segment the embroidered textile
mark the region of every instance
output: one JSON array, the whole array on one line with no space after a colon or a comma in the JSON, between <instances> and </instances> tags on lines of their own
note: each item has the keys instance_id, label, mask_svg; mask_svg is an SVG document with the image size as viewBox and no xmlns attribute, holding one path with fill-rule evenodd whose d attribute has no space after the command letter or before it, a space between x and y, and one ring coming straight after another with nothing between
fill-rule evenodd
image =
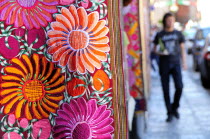
<instances>
[{"instance_id":1,"label":"embroidered textile","mask_svg":"<svg viewBox=\"0 0 210 139\"><path fill-rule=\"evenodd\" d=\"M31 139L35 138L44 139L52 138L59 139L63 138L70 139L100 139L127 138L126 127L124 93L120 86L123 81L121 77L116 77L113 73L117 74L122 71L121 61L120 56L121 46L116 44L120 44L119 27L112 28L114 24L120 24L111 12L119 9L118 1L98 0L1 0L0 3L0 99L0 136L4 139ZM118 48L119 54L113 53ZM118 54L118 61L114 61ZM117 99L118 94L122 95ZM120 109L118 105L123 106Z\"/></svg>"}]
</instances>

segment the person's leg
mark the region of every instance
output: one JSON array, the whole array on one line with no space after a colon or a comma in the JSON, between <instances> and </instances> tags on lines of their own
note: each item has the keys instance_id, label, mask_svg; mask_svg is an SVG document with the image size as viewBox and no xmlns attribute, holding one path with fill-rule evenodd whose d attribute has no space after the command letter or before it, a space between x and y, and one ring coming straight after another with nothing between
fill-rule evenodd
<instances>
[{"instance_id":1,"label":"person's leg","mask_svg":"<svg viewBox=\"0 0 210 139\"><path fill-rule=\"evenodd\" d=\"M177 110L179 106L180 99L182 94L183 85L182 78L181 69L180 65L175 65L172 70L172 75L174 80L175 88L174 100L172 106L172 110L175 114L176 117L179 118L179 114L178 114Z\"/></svg>"},{"instance_id":2,"label":"person's leg","mask_svg":"<svg viewBox=\"0 0 210 139\"><path fill-rule=\"evenodd\" d=\"M160 62L159 70L160 68L161 83L164 97L165 105L167 110L167 114L170 115L172 112L171 104L170 100L169 85L169 72L170 74L169 69L170 71L169 66L168 64L161 64Z\"/></svg>"},{"instance_id":3,"label":"person's leg","mask_svg":"<svg viewBox=\"0 0 210 139\"><path fill-rule=\"evenodd\" d=\"M151 62L151 66L154 72L155 70L156 72L156 69L154 65L153 60L155 60L154 54L155 53L151 52L150 57Z\"/></svg>"}]
</instances>

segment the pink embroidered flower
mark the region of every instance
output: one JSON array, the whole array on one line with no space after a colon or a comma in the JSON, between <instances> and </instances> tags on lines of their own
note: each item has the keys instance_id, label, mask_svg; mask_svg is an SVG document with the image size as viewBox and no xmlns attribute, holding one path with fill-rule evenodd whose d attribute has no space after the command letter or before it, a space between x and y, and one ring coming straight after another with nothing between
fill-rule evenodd
<instances>
[{"instance_id":1,"label":"pink embroidered flower","mask_svg":"<svg viewBox=\"0 0 210 139\"><path fill-rule=\"evenodd\" d=\"M32 133L34 138L37 139L37 138L42 139L48 139L50 136L51 131L51 127L50 123L48 119L43 119L41 120L40 120L36 122L35 123L33 126L33 131Z\"/></svg>"},{"instance_id":2,"label":"pink embroidered flower","mask_svg":"<svg viewBox=\"0 0 210 139\"><path fill-rule=\"evenodd\" d=\"M11 133L6 133L3 135L3 139L22 139L22 138L18 133L14 132L9 132Z\"/></svg>"},{"instance_id":3,"label":"pink embroidered flower","mask_svg":"<svg viewBox=\"0 0 210 139\"><path fill-rule=\"evenodd\" d=\"M103 139L111 139L111 134L114 130L114 129L111 125L114 119L110 118L111 112L111 111L106 109L106 105L101 106L97 107L96 100L92 99L87 102L84 98L79 98L76 100L71 100L70 104L64 103L61 108L61 109L57 111L58 116L55 118L56 124L53 128L53 132L54 132L53 136L55 139L59 139L63 138L68 139Z\"/></svg>"},{"instance_id":4,"label":"pink embroidered flower","mask_svg":"<svg viewBox=\"0 0 210 139\"><path fill-rule=\"evenodd\" d=\"M89 2L89 0L84 0L84 2L81 2L82 7L87 8L88 8Z\"/></svg>"},{"instance_id":5,"label":"pink embroidered flower","mask_svg":"<svg viewBox=\"0 0 210 139\"><path fill-rule=\"evenodd\" d=\"M0 5L0 20L6 21L7 24L14 24L15 27L20 27L24 25L28 29L37 28L38 30L41 26L45 26L44 27L48 25L49 24L47 23L52 21L52 17L51 13L55 13L57 12L56 5L58 4L58 0L1 0Z\"/></svg>"}]
</instances>

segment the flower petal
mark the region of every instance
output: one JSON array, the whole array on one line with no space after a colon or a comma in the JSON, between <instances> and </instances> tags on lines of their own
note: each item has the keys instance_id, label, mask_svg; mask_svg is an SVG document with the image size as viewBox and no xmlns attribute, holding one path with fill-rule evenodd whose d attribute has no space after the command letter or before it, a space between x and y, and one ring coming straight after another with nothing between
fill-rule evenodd
<instances>
[{"instance_id":1,"label":"flower petal","mask_svg":"<svg viewBox=\"0 0 210 139\"><path fill-rule=\"evenodd\" d=\"M48 96L47 94L46 98L51 100L58 101L62 100L64 97L65 96L60 95L62 96Z\"/></svg>"},{"instance_id":2,"label":"flower petal","mask_svg":"<svg viewBox=\"0 0 210 139\"><path fill-rule=\"evenodd\" d=\"M48 48L48 53L53 54L54 53L62 47L65 46L66 42L61 40L64 38L58 37L60 38L55 37L57 38L52 38L47 41L47 44L50 46L52 46Z\"/></svg>"},{"instance_id":3,"label":"flower petal","mask_svg":"<svg viewBox=\"0 0 210 139\"><path fill-rule=\"evenodd\" d=\"M5 69L4 69L7 74L13 74L20 75L23 79L25 76L25 74L20 70L14 67L11 67L7 66L9 67L5 67Z\"/></svg>"},{"instance_id":4,"label":"flower petal","mask_svg":"<svg viewBox=\"0 0 210 139\"><path fill-rule=\"evenodd\" d=\"M32 118L31 111L30 113L29 107L29 103L26 103L25 110L25 115L28 120L31 120Z\"/></svg>"},{"instance_id":5,"label":"flower petal","mask_svg":"<svg viewBox=\"0 0 210 139\"><path fill-rule=\"evenodd\" d=\"M40 29L40 23L39 22L32 11L29 12L30 16L30 20L31 20L33 25L36 29Z\"/></svg>"},{"instance_id":6,"label":"flower petal","mask_svg":"<svg viewBox=\"0 0 210 139\"><path fill-rule=\"evenodd\" d=\"M37 104L38 108L38 109L41 114L44 118L48 118L49 117L49 113L46 112L42 107L40 103Z\"/></svg>"},{"instance_id":7,"label":"flower petal","mask_svg":"<svg viewBox=\"0 0 210 139\"><path fill-rule=\"evenodd\" d=\"M77 114L76 116L75 113L74 113L69 105L70 104L65 103L62 105L62 109L71 117L72 117L72 121L74 119L76 119ZM75 122L76 122L77 121L75 121Z\"/></svg>"},{"instance_id":8,"label":"flower petal","mask_svg":"<svg viewBox=\"0 0 210 139\"><path fill-rule=\"evenodd\" d=\"M67 18L70 22L73 29L77 28L75 26L75 20L73 16L70 11L66 8L62 7L61 12L61 14Z\"/></svg>"},{"instance_id":9,"label":"flower petal","mask_svg":"<svg viewBox=\"0 0 210 139\"><path fill-rule=\"evenodd\" d=\"M107 118L110 117L111 113L111 111L109 110L104 111L106 112L101 113L101 115L96 119L91 122L91 123L95 122L93 123L100 123L98 122L102 121Z\"/></svg>"},{"instance_id":10,"label":"flower petal","mask_svg":"<svg viewBox=\"0 0 210 139\"><path fill-rule=\"evenodd\" d=\"M63 84L63 82L64 82L65 78L64 76L60 76L60 74L57 74L57 76L60 76L59 78L58 77L53 76L54 79L50 80L50 82L54 82L51 85L46 86L46 88L52 88L57 86ZM57 70L58 71L58 70ZM59 72L58 73L59 73Z\"/></svg>"},{"instance_id":11,"label":"flower petal","mask_svg":"<svg viewBox=\"0 0 210 139\"><path fill-rule=\"evenodd\" d=\"M33 27L31 20L29 16L28 10L27 9L23 9L22 16L24 24L25 25L27 29L32 29Z\"/></svg>"},{"instance_id":12,"label":"flower petal","mask_svg":"<svg viewBox=\"0 0 210 139\"><path fill-rule=\"evenodd\" d=\"M107 54L103 52L96 50L88 48L87 49L90 53L96 57L98 58L96 59L99 59L101 61L106 61L107 59Z\"/></svg>"},{"instance_id":13,"label":"flower petal","mask_svg":"<svg viewBox=\"0 0 210 139\"><path fill-rule=\"evenodd\" d=\"M63 132L64 131L70 133L72 132L72 127L71 129L68 125L67 127L67 124L63 125L59 125L55 124L57 125L53 127L53 132L56 133ZM57 124L57 121L56 122ZM65 139L66 139L66 138L65 137Z\"/></svg>"},{"instance_id":14,"label":"flower petal","mask_svg":"<svg viewBox=\"0 0 210 139\"><path fill-rule=\"evenodd\" d=\"M69 121L71 121L72 116L71 118L66 112L62 110L58 110L57 113L59 116L60 117ZM73 127L74 125L68 122L68 124L72 125L70 126ZM57 122L57 124L58 124L58 123Z\"/></svg>"},{"instance_id":15,"label":"flower petal","mask_svg":"<svg viewBox=\"0 0 210 139\"><path fill-rule=\"evenodd\" d=\"M11 111L11 109L18 100L23 97L22 95L20 96L18 96L11 101L6 105L4 109L4 113L7 114Z\"/></svg>"},{"instance_id":16,"label":"flower petal","mask_svg":"<svg viewBox=\"0 0 210 139\"><path fill-rule=\"evenodd\" d=\"M83 50L85 51L85 55L84 55L90 62L91 63L98 69L102 68L100 67L102 66L100 61L93 55L88 51L87 50Z\"/></svg>"},{"instance_id":17,"label":"flower petal","mask_svg":"<svg viewBox=\"0 0 210 139\"><path fill-rule=\"evenodd\" d=\"M18 103L17 107L16 105L15 114L16 118L20 118L21 117L22 107L24 103L24 102L27 100L23 99Z\"/></svg>"},{"instance_id":18,"label":"flower petal","mask_svg":"<svg viewBox=\"0 0 210 139\"><path fill-rule=\"evenodd\" d=\"M46 72L47 65L47 61L45 57L42 57L41 61L42 67L42 68L41 72L42 70L41 75L39 78L40 79L42 79Z\"/></svg>"},{"instance_id":19,"label":"flower petal","mask_svg":"<svg viewBox=\"0 0 210 139\"><path fill-rule=\"evenodd\" d=\"M56 125L64 125L68 127L71 127L69 126L68 125L69 121L68 120L63 118L64 117L60 118L62 117L57 117L55 118L56 122Z\"/></svg>"},{"instance_id":20,"label":"flower petal","mask_svg":"<svg viewBox=\"0 0 210 139\"><path fill-rule=\"evenodd\" d=\"M106 27L104 27L98 32L94 34L90 34L94 37L92 37L89 39L91 40L97 39L103 37L107 35L109 31L109 28L105 26Z\"/></svg>"},{"instance_id":21,"label":"flower petal","mask_svg":"<svg viewBox=\"0 0 210 139\"><path fill-rule=\"evenodd\" d=\"M100 20L97 24L92 30L90 33L92 33L89 35L95 34L99 31L105 26L106 22L105 20Z\"/></svg>"},{"instance_id":22,"label":"flower petal","mask_svg":"<svg viewBox=\"0 0 210 139\"><path fill-rule=\"evenodd\" d=\"M1 80L8 81L17 81L22 82L22 81L19 77L11 75L5 75L1 77L3 79Z\"/></svg>"},{"instance_id":23,"label":"flower petal","mask_svg":"<svg viewBox=\"0 0 210 139\"><path fill-rule=\"evenodd\" d=\"M13 7L13 8L10 12L8 18L6 19L6 23L9 24L13 24L15 22L15 18L17 13L17 10L19 10L19 8L16 4L15 6L17 7Z\"/></svg>"},{"instance_id":24,"label":"flower petal","mask_svg":"<svg viewBox=\"0 0 210 139\"><path fill-rule=\"evenodd\" d=\"M88 32L88 33L93 30L93 29L97 24L99 19L99 15L98 12L93 12L89 14L88 17L88 23L86 32Z\"/></svg>"},{"instance_id":25,"label":"flower petal","mask_svg":"<svg viewBox=\"0 0 210 139\"><path fill-rule=\"evenodd\" d=\"M33 54L32 56L35 66L34 65L35 69L35 74L34 79L37 79L39 75L39 67L40 69L39 65L40 67L39 60L39 55L37 54Z\"/></svg>"},{"instance_id":26,"label":"flower petal","mask_svg":"<svg viewBox=\"0 0 210 139\"><path fill-rule=\"evenodd\" d=\"M77 54L77 70L82 74L84 74L86 72L85 68L81 59L81 53L80 55L81 51L80 50Z\"/></svg>"},{"instance_id":27,"label":"flower petal","mask_svg":"<svg viewBox=\"0 0 210 139\"><path fill-rule=\"evenodd\" d=\"M82 118L81 115L82 117L81 113L80 108L75 100L72 99L70 103L71 110L72 110L76 117L77 121L81 121Z\"/></svg>"},{"instance_id":28,"label":"flower petal","mask_svg":"<svg viewBox=\"0 0 210 139\"><path fill-rule=\"evenodd\" d=\"M50 107L43 101L40 102L42 106L46 111L54 113L57 111L55 109Z\"/></svg>"},{"instance_id":29,"label":"flower petal","mask_svg":"<svg viewBox=\"0 0 210 139\"><path fill-rule=\"evenodd\" d=\"M24 60L28 67L29 69L30 77L31 79L34 73L33 72L33 67L31 61L28 56L24 54L23 56L22 54L22 59Z\"/></svg>"},{"instance_id":30,"label":"flower petal","mask_svg":"<svg viewBox=\"0 0 210 139\"><path fill-rule=\"evenodd\" d=\"M46 91L46 93L53 94L57 94L63 92L65 90L65 86L63 85L54 89L52 89L48 91Z\"/></svg>"},{"instance_id":31,"label":"flower petal","mask_svg":"<svg viewBox=\"0 0 210 139\"><path fill-rule=\"evenodd\" d=\"M70 49L67 49L69 50L65 50L67 51L63 53L59 61L59 65L64 66L66 66L68 62L69 56L71 53L72 52L74 51Z\"/></svg>"},{"instance_id":32,"label":"flower petal","mask_svg":"<svg viewBox=\"0 0 210 139\"><path fill-rule=\"evenodd\" d=\"M13 87L22 87L22 85L18 83L14 82L5 82L0 84L2 85L0 87L4 88Z\"/></svg>"},{"instance_id":33,"label":"flower petal","mask_svg":"<svg viewBox=\"0 0 210 139\"><path fill-rule=\"evenodd\" d=\"M59 15L56 15L56 21L57 21L64 25L68 30L69 31L73 30L72 29L71 23L70 22L66 17L61 14L57 14Z\"/></svg>"},{"instance_id":34,"label":"flower petal","mask_svg":"<svg viewBox=\"0 0 210 139\"><path fill-rule=\"evenodd\" d=\"M28 70L27 69L21 60L17 58L13 58L11 61L11 62L16 64L24 71L26 75L28 74Z\"/></svg>"},{"instance_id":35,"label":"flower petal","mask_svg":"<svg viewBox=\"0 0 210 139\"><path fill-rule=\"evenodd\" d=\"M82 97L80 98L79 99L78 97L77 102L81 110L81 115L85 118L83 120L87 118L88 114L87 116L88 111L87 113L88 108L87 110L87 104L84 98Z\"/></svg>"},{"instance_id":36,"label":"flower petal","mask_svg":"<svg viewBox=\"0 0 210 139\"><path fill-rule=\"evenodd\" d=\"M109 38L106 36L96 39L92 40L90 40L90 43L93 44L107 44L109 42Z\"/></svg>"},{"instance_id":37,"label":"flower petal","mask_svg":"<svg viewBox=\"0 0 210 139\"><path fill-rule=\"evenodd\" d=\"M51 30L47 32L47 34L49 38L58 37L66 37L69 35L61 31L55 30Z\"/></svg>"},{"instance_id":38,"label":"flower petal","mask_svg":"<svg viewBox=\"0 0 210 139\"><path fill-rule=\"evenodd\" d=\"M23 21L21 13L23 13L20 11L22 11L21 7L17 12L16 19L15 17L14 27L19 27L23 25Z\"/></svg>"},{"instance_id":39,"label":"flower petal","mask_svg":"<svg viewBox=\"0 0 210 139\"><path fill-rule=\"evenodd\" d=\"M71 48L67 47L69 46L64 46L62 47L53 54L53 59L52 57L53 61L59 61L63 53L64 53Z\"/></svg>"},{"instance_id":40,"label":"flower petal","mask_svg":"<svg viewBox=\"0 0 210 139\"><path fill-rule=\"evenodd\" d=\"M17 95L21 93L17 92L15 93L13 93L8 95L2 99L1 100L1 104L4 104L16 97L17 97Z\"/></svg>"},{"instance_id":41,"label":"flower petal","mask_svg":"<svg viewBox=\"0 0 210 139\"><path fill-rule=\"evenodd\" d=\"M98 123L95 123L90 127L94 130L98 130L103 128L107 126L110 126L112 124L114 120L112 118L108 118L106 119L105 119ZM91 125L91 124L90 123L90 125Z\"/></svg>"},{"instance_id":42,"label":"flower petal","mask_svg":"<svg viewBox=\"0 0 210 139\"><path fill-rule=\"evenodd\" d=\"M68 63L67 66L70 72L71 72L76 70L76 53L78 52L75 51L73 52L69 55Z\"/></svg>"},{"instance_id":43,"label":"flower petal","mask_svg":"<svg viewBox=\"0 0 210 139\"><path fill-rule=\"evenodd\" d=\"M47 69L45 74L46 74L44 78L41 79L41 81L44 81L45 79L45 81L49 78L52 73L54 68L54 64L50 62L51 63L48 63Z\"/></svg>"},{"instance_id":44,"label":"flower petal","mask_svg":"<svg viewBox=\"0 0 210 139\"><path fill-rule=\"evenodd\" d=\"M14 93L18 91L20 94L19 90L20 91L22 90L19 88L11 88L7 89L1 89L0 92L1 97L2 96L7 95L11 93Z\"/></svg>"},{"instance_id":45,"label":"flower petal","mask_svg":"<svg viewBox=\"0 0 210 139\"><path fill-rule=\"evenodd\" d=\"M97 130L97 132L93 135L101 135L109 133L112 133L114 130L115 129L111 126L107 126L105 127Z\"/></svg>"},{"instance_id":46,"label":"flower petal","mask_svg":"<svg viewBox=\"0 0 210 139\"><path fill-rule=\"evenodd\" d=\"M42 117L37 109L37 106L35 102L32 102L32 109L34 116L38 119L42 119L44 117Z\"/></svg>"},{"instance_id":47,"label":"flower petal","mask_svg":"<svg viewBox=\"0 0 210 139\"><path fill-rule=\"evenodd\" d=\"M97 108L96 101L95 99L90 99L92 100L89 100L87 105L88 109L88 119L86 119L87 121L92 119L93 114L94 115Z\"/></svg>"},{"instance_id":48,"label":"flower petal","mask_svg":"<svg viewBox=\"0 0 210 139\"><path fill-rule=\"evenodd\" d=\"M75 22L75 28L76 30L79 26L79 18L77 12L77 11L74 5L70 5L69 10L74 18Z\"/></svg>"},{"instance_id":49,"label":"flower petal","mask_svg":"<svg viewBox=\"0 0 210 139\"><path fill-rule=\"evenodd\" d=\"M59 105L49 100L44 97L43 100L45 102L50 106L54 108L58 108L59 106Z\"/></svg>"},{"instance_id":50,"label":"flower petal","mask_svg":"<svg viewBox=\"0 0 210 139\"><path fill-rule=\"evenodd\" d=\"M93 73L95 69L95 68L91 62L89 61L85 55L87 55L85 53L81 53L80 57L81 57L82 62L87 70L91 73Z\"/></svg>"},{"instance_id":51,"label":"flower petal","mask_svg":"<svg viewBox=\"0 0 210 139\"><path fill-rule=\"evenodd\" d=\"M108 44L91 44L87 47L93 48L91 49L95 49L102 52L109 52L110 50L110 48Z\"/></svg>"},{"instance_id":52,"label":"flower petal","mask_svg":"<svg viewBox=\"0 0 210 139\"><path fill-rule=\"evenodd\" d=\"M68 132L70 130L65 131L67 130L63 130L63 131L56 133L53 135L54 139L60 139L65 138L72 135L70 134L72 133Z\"/></svg>"},{"instance_id":53,"label":"flower petal","mask_svg":"<svg viewBox=\"0 0 210 139\"><path fill-rule=\"evenodd\" d=\"M62 23L58 22L52 22L51 24L51 28L54 30L56 30L67 33L70 32L68 30Z\"/></svg>"},{"instance_id":54,"label":"flower petal","mask_svg":"<svg viewBox=\"0 0 210 139\"><path fill-rule=\"evenodd\" d=\"M1 13L0 16L1 14L0 19L2 20L6 20L8 18L10 11L17 5L10 2L9 2L7 3L0 9ZM4 9L3 10L3 8L4 8Z\"/></svg>"},{"instance_id":55,"label":"flower petal","mask_svg":"<svg viewBox=\"0 0 210 139\"><path fill-rule=\"evenodd\" d=\"M111 134L93 134L93 135L92 139L112 139L112 138Z\"/></svg>"},{"instance_id":56,"label":"flower petal","mask_svg":"<svg viewBox=\"0 0 210 139\"><path fill-rule=\"evenodd\" d=\"M77 11L79 18L79 29L83 30L84 29L86 28L88 23L88 19L87 14L84 8L83 7L79 7L77 10Z\"/></svg>"}]
</instances>

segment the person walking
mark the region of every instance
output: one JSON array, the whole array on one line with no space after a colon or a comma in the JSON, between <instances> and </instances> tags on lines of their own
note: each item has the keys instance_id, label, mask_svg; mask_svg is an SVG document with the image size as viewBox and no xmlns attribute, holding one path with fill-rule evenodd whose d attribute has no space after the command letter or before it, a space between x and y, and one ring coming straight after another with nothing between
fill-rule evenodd
<instances>
[{"instance_id":1,"label":"person walking","mask_svg":"<svg viewBox=\"0 0 210 139\"><path fill-rule=\"evenodd\" d=\"M174 28L175 18L173 14L171 13L166 13L163 18L163 30L157 33L153 42L155 46L153 51L159 55L159 73L160 73L162 89L163 89L164 99L167 111L167 117L166 122L171 122L173 118L173 116L179 119L179 115L178 111L180 99L182 94L183 84L182 80L181 67L182 64L183 69L187 69L186 62L186 57L184 45L185 40L183 34L179 31ZM172 75L174 81L175 87L175 93L173 102L171 103L169 91L169 83L170 75ZM160 46L158 50L157 48L158 44Z\"/></svg>"}]
</instances>

